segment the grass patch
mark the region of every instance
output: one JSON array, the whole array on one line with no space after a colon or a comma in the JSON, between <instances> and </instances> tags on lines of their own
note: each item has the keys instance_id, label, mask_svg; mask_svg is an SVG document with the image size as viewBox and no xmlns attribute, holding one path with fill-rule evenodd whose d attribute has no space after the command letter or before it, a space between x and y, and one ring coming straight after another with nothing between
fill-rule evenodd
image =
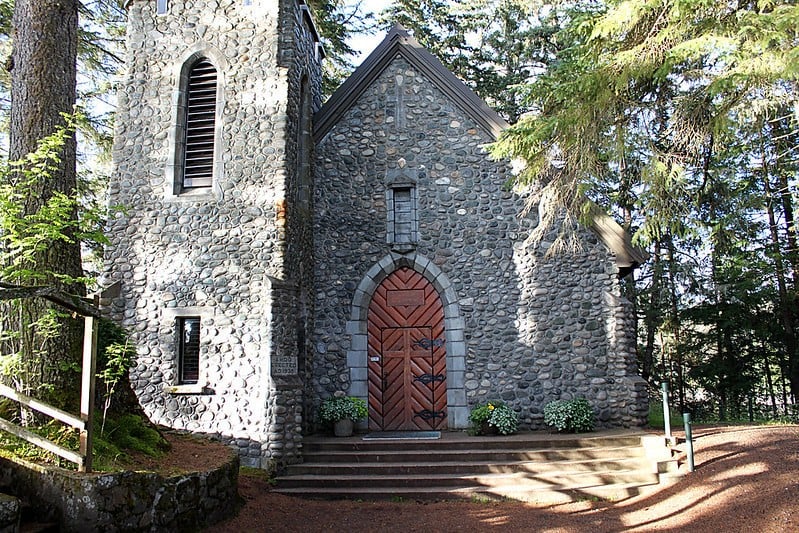
<instances>
[{"instance_id":1,"label":"grass patch","mask_svg":"<svg viewBox=\"0 0 799 533\"><path fill-rule=\"evenodd\" d=\"M662 400L655 402L650 402L649 406L648 423L649 427L656 429L663 429L665 424ZM673 408L669 408L671 427L673 428L679 424L680 428L683 424L683 415Z\"/></svg>"},{"instance_id":2,"label":"grass patch","mask_svg":"<svg viewBox=\"0 0 799 533\"><path fill-rule=\"evenodd\" d=\"M270 471L264 469L245 466L240 466L239 471L240 475L256 479L262 480L266 482L271 485L276 485L276 479Z\"/></svg>"},{"instance_id":3,"label":"grass patch","mask_svg":"<svg viewBox=\"0 0 799 533\"><path fill-rule=\"evenodd\" d=\"M99 421L95 420L95 427L92 466L94 471L108 472L123 470L131 463L131 454L137 453L156 458L163 456L169 449L169 444L159 432L151 426L149 422L136 415L129 415L106 419L105 431L100 435ZM77 465L9 433L0 432L0 451L7 457L15 457L38 463L57 466L71 470L77 470ZM54 421L39 426L25 428L30 431L64 448L77 452L79 448L79 431Z\"/></svg>"},{"instance_id":4,"label":"grass patch","mask_svg":"<svg viewBox=\"0 0 799 533\"><path fill-rule=\"evenodd\" d=\"M163 436L145 420L137 415L128 414L106 420L103 436L99 436L99 427L95 434L93 455L94 469L101 471L110 471L122 469L129 462L131 453L139 453L151 457L157 458L161 457L169 450L170 446Z\"/></svg>"}]
</instances>

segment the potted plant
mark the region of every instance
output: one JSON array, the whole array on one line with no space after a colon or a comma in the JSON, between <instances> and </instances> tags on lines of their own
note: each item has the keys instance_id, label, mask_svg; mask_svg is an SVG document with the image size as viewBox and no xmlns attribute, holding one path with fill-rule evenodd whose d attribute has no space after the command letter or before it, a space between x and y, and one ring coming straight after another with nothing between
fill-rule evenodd
<instances>
[{"instance_id":1,"label":"potted plant","mask_svg":"<svg viewBox=\"0 0 799 533\"><path fill-rule=\"evenodd\" d=\"M518 417L515 411L501 401L490 401L486 403L477 405L471 412L469 418L471 424L470 433L474 435L489 435L496 434L509 435L515 433L518 428Z\"/></svg>"},{"instance_id":2,"label":"potted plant","mask_svg":"<svg viewBox=\"0 0 799 533\"><path fill-rule=\"evenodd\" d=\"M335 435L340 437L347 436L351 436L353 432L354 423L366 417L368 414L366 403L363 399L349 396L337 396L327 399L323 402L320 411L320 420L324 423L333 425Z\"/></svg>"}]
</instances>

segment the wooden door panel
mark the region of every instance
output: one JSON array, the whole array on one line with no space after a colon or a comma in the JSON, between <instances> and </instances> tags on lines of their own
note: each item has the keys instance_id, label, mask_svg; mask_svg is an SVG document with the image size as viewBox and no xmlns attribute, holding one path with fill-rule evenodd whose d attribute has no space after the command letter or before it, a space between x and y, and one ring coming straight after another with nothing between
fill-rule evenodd
<instances>
[{"instance_id":1,"label":"wooden door panel","mask_svg":"<svg viewBox=\"0 0 799 533\"><path fill-rule=\"evenodd\" d=\"M383 425L382 429L391 430L400 429L404 422L406 416L405 409L405 404L403 397L405 389L404 376L404 365L402 359L398 357L395 357L384 361L383 367L384 373L383 385L384 389L383 398Z\"/></svg>"},{"instance_id":2,"label":"wooden door panel","mask_svg":"<svg viewBox=\"0 0 799 533\"><path fill-rule=\"evenodd\" d=\"M382 332L383 384L384 430L402 430L419 429L425 426L417 417L417 413L433 405L432 387L416 378L432 371L432 354L431 350L418 347L416 341L430 335L430 328L385 328Z\"/></svg>"},{"instance_id":3,"label":"wooden door panel","mask_svg":"<svg viewBox=\"0 0 799 533\"><path fill-rule=\"evenodd\" d=\"M433 354L431 348L425 348L426 344L418 342L431 336L431 328L409 328L406 333L406 341L409 345L408 352L408 362L409 368L407 389L409 393L408 402L410 406L408 425L416 429L433 429L428 420L420 417L418 414L433 408L433 389L430 382L421 377L430 375L433 369Z\"/></svg>"},{"instance_id":4,"label":"wooden door panel","mask_svg":"<svg viewBox=\"0 0 799 533\"><path fill-rule=\"evenodd\" d=\"M443 308L437 291L422 275L410 269L404 268L391 274L376 289L369 307L368 322L368 359L369 427L376 430L419 429L433 429L446 426L446 349L444 342Z\"/></svg>"}]
</instances>

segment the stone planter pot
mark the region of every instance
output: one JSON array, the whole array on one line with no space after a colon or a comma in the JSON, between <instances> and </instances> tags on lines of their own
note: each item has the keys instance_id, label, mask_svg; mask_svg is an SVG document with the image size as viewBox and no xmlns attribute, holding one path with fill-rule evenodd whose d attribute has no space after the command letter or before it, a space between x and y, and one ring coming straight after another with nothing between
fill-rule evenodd
<instances>
[{"instance_id":1,"label":"stone planter pot","mask_svg":"<svg viewBox=\"0 0 799 533\"><path fill-rule=\"evenodd\" d=\"M337 437L348 437L353 435L353 431L354 425L353 421L348 419L342 419L334 422L334 435Z\"/></svg>"}]
</instances>

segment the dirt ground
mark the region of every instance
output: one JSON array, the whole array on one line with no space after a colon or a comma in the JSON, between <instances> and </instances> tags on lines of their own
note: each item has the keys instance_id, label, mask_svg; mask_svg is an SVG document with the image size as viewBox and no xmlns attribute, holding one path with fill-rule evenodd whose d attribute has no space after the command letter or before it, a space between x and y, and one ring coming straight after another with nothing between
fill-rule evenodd
<instances>
[{"instance_id":1,"label":"dirt ground","mask_svg":"<svg viewBox=\"0 0 799 533\"><path fill-rule=\"evenodd\" d=\"M677 531L708 532L778 532L799 531L799 426L738 427L694 427L696 471L688 474L675 484L663 487L651 493L616 502L588 501L553 506L511 502L481 503L454 501L424 502L405 501L397 502L319 501L298 499L273 493L267 480L245 475L240 476L240 494L245 502L235 517L209 528L207 532L394 532L518 531L555 532ZM179 466L186 468L188 461L204 462L202 456L214 449L201 446L192 449L173 452L184 457Z\"/></svg>"}]
</instances>

